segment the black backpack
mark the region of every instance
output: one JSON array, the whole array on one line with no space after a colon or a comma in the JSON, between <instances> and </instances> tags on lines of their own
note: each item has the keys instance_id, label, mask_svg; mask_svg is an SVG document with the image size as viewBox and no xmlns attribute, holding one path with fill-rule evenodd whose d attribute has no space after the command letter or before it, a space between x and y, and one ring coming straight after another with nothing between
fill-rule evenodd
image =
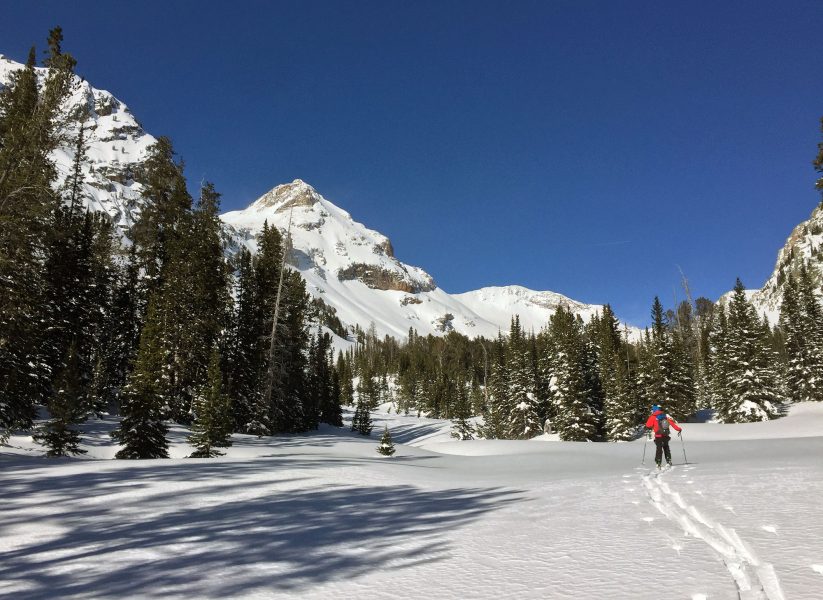
<instances>
[{"instance_id":1,"label":"black backpack","mask_svg":"<svg viewBox=\"0 0 823 600\"><path fill-rule=\"evenodd\" d=\"M657 416L658 424L658 434L665 436L670 436L670 424L666 414L662 414Z\"/></svg>"}]
</instances>

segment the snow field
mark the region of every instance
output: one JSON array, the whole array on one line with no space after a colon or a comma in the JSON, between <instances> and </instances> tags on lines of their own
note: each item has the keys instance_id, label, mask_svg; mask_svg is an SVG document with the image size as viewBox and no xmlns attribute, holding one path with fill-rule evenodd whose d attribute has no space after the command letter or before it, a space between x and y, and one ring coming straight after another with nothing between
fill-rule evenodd
<instances>
[{"instance_id":1,"label":"snow field","mask_svg":"<svg viewBox=\"0 0 823 600\"><path fill-rule=\"evenodd\" d=\"M185 428L173 428L170 460L106 461L117 450L106 435L116 424L111 420L86 424L87 459L47 460L29 438L16 436L0 452L0 598L346 598L364 594L374 598L574 598L644 600L667 598L814 600L823 597L823 521L818 507L823 488L820 461L823 437L778 437L823 414L823 405L795 406L785 420L761 424L761 439L723 439L730 426L685 424L689 464L683 464L680 441L672 440L675 469L657 474L649 447L642 466L643 441L609 444L547 442L448 441L449 422L378 412L371 439L326 426L313 434L264 438L236 436L225 457L212 460L186 459ZM391 429L398 454L384 459L375 452L384 423ZM701 426L714 438L691 442L688 435Z\"/></svg>"}]
</instances>

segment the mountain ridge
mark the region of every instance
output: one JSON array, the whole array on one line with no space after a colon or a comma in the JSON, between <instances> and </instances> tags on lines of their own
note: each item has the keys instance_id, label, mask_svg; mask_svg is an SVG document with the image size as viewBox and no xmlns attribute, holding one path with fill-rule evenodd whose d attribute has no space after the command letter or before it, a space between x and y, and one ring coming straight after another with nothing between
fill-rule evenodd
<instances>
[{"instance_id":1,"label":"mountain ridge","mask_svg":"<svg viewBox=\"0 0 823 600\"><path fill-rule=\"evenodd\" d=\"M388 237L354 220L349 213L329 201L303 180L297 179L290 183L277 186L250 204L246 209L224 213L221 218L251 251L256 250L255 236L266 224L277 227L285 233L291 221L292 243L291 264L302 273L313 296L322 298L337 310L339 318L346 324L359 324L365 328L373 324L378 335L405 336L411 327L422 335L456 331L471 337L493 337L508 330L511 318L519 313L523 328L538 330L547 324L550 316L562 303L587 320L603 307L581 303L554 292L539 292L519 286L487 287L459 294L449 294L437 286L434 278L421 268L403 263L395 256L394 249Z\"/></svg>"},{"instance_id":2,"label":"mountain ridge","mask_svg":"<svg viewBox=\"0 0 823 600\"><path fill-rule=\"evenodd\" d=\"M454 330L469 336L493 337L509 329L511 317L519 313L522 327L536 331L544 327L557 307L563 304L587 320L603 306L581 303L554 292L530 290L521 286L486 287L458 294L447 294L424 269L400 262L388 237L354 220L349 213L327 200L305 181L299 179L274 187L244 209L221 214L229 254L237 251L243 245L256 252L255 236L267 221L285 233L293 216L291 265L302 273L312 296L322 298L349 328L358 325L365 330L373 324L377 334L403 338L412 327L420 334L442 335ZM88 113L83 125L88 161L82 168L82 185L87 208L107 214L122 236L140 215L142 185L139 180L139 167L157 138L145 131L126 104L107 91L95 88L80 76L74 76L74 89L66 103L66 108L84 107ZM75 152L74 147L61 147L53 154L61 185L70 172ZM0 86L7 82L12 72L25 66L0 54ZM37 76L42 83L47 69L36 66Z\"/></svg>"}]
</instances>

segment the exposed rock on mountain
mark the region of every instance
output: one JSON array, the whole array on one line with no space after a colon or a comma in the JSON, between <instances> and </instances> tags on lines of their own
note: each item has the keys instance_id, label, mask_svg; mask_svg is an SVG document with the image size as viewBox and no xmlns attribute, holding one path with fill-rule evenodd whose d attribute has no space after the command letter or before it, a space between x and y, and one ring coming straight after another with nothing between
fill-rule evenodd
<instances>
[{"instance_id":1,"label":"exposed rock on mountain","mask_svg":"<svg viewBox=\"0 0 823 600\"><path fill-rule=\"evenodd\" d=\"M772 323L776 323L778 319L783 296L783 289L786 278L791 271L799 269L800 265L805 263L816 276L819 284L823 283L823 202L814 209L809 219L796 226L783 247L779 252L774 271L763 287L752 293L751 300L762 314L766 314Z\"/></svg>"},{"instance_id":2,"label":"exposed rock on mountain","mask_svg":"<svg viewBox=\"0 0 823 600\"><path fill-rule=\"evenodd\" d=\"M131 225L140 209L140 194L142 187L138 179L138 167L145 158L147 150L157 139L146 133L125 104L106 91L96 89L77 76L73 92L67 101L66 110L82 108L86 111L87 117L83 122L88 160L83 169L86 204L93 210L105 212L122 231ZM69 174L74 157L75 148L71 144L58 150L54 155L61 181ZM25 66L0 55L0 88L7 83L12 72ZM42 68L37 68L38 77L43 80L46 70Z\"/></svg>"}]
</instances>

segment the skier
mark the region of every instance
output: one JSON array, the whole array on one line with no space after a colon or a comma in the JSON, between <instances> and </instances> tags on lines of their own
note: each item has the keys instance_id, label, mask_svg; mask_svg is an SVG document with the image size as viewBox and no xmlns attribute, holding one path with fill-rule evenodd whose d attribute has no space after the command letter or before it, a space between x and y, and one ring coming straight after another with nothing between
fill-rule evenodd
<instances>
[{"instance_id":1,"label":"skier","mask_svg":"<svg viewBox=\"0 0 823 600\"><path fill-rule=\"evenodd\" d=\"M674 428L679 436L682 429L672 418L667 416L662 410L660 406L656 404L652 406L652 413L647 420L645 426L647 430L654 431L654 439L656 447L655 461L659 470L661 468L662 456L664 452L668 466L672 465L669 445L670 437L670 428Z\"/></svg>"}]
</instances>

